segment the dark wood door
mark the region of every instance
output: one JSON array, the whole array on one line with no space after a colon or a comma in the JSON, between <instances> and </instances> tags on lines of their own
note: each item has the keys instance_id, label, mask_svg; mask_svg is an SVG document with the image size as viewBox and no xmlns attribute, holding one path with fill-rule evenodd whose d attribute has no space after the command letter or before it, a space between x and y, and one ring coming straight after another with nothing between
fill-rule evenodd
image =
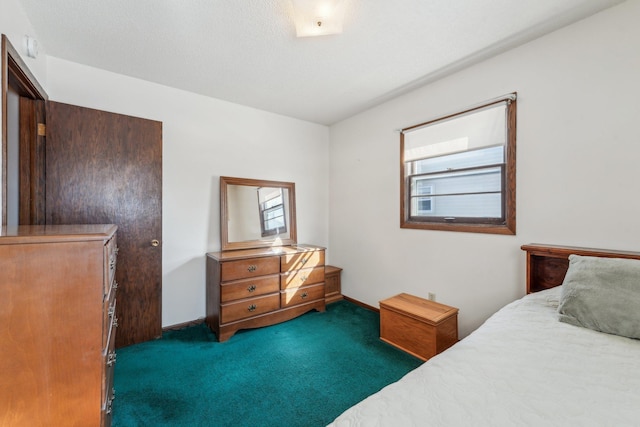
<instances>
[{"instance_id":1,"label":"dark wood door","mask_svg":"<svg viewBox=\"0 0 640 427\"><path fill-rule=\"evenodd\" d=\"M118 226L117 238L119 250L116 277L118 288L116 347L120 347L160 337L161 333L162 205L162 123L154 121L49 101L47 107L46 164L46 224L97 223L112 223ZM69 307L71 311L82 307Z\"/></svg>"}]
</instances>

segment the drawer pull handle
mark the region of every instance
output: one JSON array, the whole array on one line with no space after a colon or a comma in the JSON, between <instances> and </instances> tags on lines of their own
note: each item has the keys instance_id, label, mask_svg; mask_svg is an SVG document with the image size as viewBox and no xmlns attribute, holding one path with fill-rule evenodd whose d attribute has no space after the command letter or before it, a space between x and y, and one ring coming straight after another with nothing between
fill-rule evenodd
<instances>
[{"instance_id":1,"label":"drawer pull handle","mask_svg":"<svg viewBox=\"0 0 640 427\"><path fill-rule=\"evenodd\" d=\"M114 283L112 287L113 291L116 291L118 288L118 283L114 281Z\"/></svg>"},{"instance_id":2,"label":"drawer pull handle","mask_svg":"<svg viewBox=\"0 0 640 427\"><path fill-rule=\"evenodd\" d=\"M255 265L249 265L248 270L250 272L255 272L257 270L257 266Z\"/></svg>"},{"instance_id":3,"label":"drawer pull handle","mask_svg":"<svg viewBox=\"0 0 640 427\"><path fill-rule=\"evenodd\" d=\"M113 352L109 352L107 359L107 366L111 366L115 364L116 362L116 353L112 351Z\"/></svg>"},{"instance_id":4,"label":"drawer pull handle","mask_svg":"<svg viewBox=\"0 0 640 427\"><path fill-rule=\"evenodd\" d=\"M303 292L301 295L302 300L303 299L307 298L308 295L307 292Z\"/></svg>"},{"instance_id":5,"label":"drawer pull handle","mask_svg":"<svg viewBox=\"0 0 640 427\"><path fill-rule=\"evenodd\" d=\"M247 292L251 292L250 293L255 291L256 289L256 285L251 284L253 285L248 286L247 290L249 291Z\"/></svg>"},{"instance_id":6,"label":"drawer pull handle","mask_svg":"<svg viewBox=\"0 0 640 427\"><path fill-rule=\"evenodd\" d=\"M300 280L301 282L305 282L308 278L308 276L301 276Z\"/></svg>"},{"instance_id":7,"label":"drawer pull handle","mask_svg":"<svg viewBox=\"0 0 640 427\"><path fill-rule=\"evenodd\" d=\"M308 258L302 258L301 263L302 265L306 264L306 262L310 259Z\"/></svg>"},{"instance_id":8,"label":"drawer pull handle","mask_svg":"<svg viewBox=\"0 0 640 427\"><path fill-rule=\"evenodd\" d=\"M112 388L112 394L108 399L106 407L106 414L110 414L112 411L112 407L113 401L115 398L115 388Z\"/></svg>"},{"instance_id":9,"label":"drawer pull handle","mask_svg":"<svg viewBox=\"0 0 640 427\"><path fill-rule=\"evenodd\" d=\"M111 318L114 316L115 311L115 307L114 305L110 305L108 309L108 317Z\"/></svg>"},{"instance_id":10,"label":"drawer pull handle","mask_svg":"<svg viewBox=\"0 0 640 427\"><path fill-rule=\"evenodd\" d=\"M116 256L117 256L120 249L117 245L114 249L114 252Z\"/></svg>"},{"instance_id":11,"label":"drawer pull handle","mask_svg":"<svg viewBox=\"0 0 640 427\"><path fill-rule=\"evenodd\" d=\"M113 327L116 328L118 327L118 318L116 317L114 317L113 322Z\"/></svg>"},{"instance_id":12,"label":"drawer pull handle","mask_svg":"<svg viewBox=\"0 0 640 427\"><path fill-rule=\"evenodd\" d=\"M256 310L257 306L255 304L251 304L248 308L248 311L252 312Z\"/></svg>"}]
</instances>

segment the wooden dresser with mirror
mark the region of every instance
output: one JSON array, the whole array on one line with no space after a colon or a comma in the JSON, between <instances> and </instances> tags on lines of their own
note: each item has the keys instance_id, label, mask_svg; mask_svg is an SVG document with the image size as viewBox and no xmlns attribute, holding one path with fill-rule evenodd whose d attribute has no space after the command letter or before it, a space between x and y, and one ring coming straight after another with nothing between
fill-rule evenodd
<instances>
[{"instance_id":1,"label":"wooden dresser with mirror","mask_svg":"<svg viewBox=\"0 0 640 427\"><path fill-rule=\"evenodd\" d=\"M206 261L206 323L216 335L219 341L226 341L239 330L267 326L289 320L311 310L325 311L325 247L297 244L296 238L295 183L224 177L220 177L221 234L221 251L208 253Z\"/></svg>"}]
</instances>

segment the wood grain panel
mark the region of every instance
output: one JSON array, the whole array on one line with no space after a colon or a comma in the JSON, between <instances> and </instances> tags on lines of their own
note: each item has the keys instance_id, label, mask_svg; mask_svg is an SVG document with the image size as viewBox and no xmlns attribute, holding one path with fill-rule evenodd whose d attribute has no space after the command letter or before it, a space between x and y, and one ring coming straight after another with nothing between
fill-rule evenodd
<instances>
[{"instance_id":1,"label":"wood grain panel","mask_svg":"<svg viewBox=\"0 0 640 427\"><path fill-rule=\"evenodd\" d=\"M150 245L153 238L162 241L162 124L158 122L53 102L47 102L46 200L46 224L96 223L112 223L117 225L119 252L116 279L119 285L117 315L120 322L115 346L119 347L161 337L161 306L162 248Z\"/></svg>"}]
</instances>

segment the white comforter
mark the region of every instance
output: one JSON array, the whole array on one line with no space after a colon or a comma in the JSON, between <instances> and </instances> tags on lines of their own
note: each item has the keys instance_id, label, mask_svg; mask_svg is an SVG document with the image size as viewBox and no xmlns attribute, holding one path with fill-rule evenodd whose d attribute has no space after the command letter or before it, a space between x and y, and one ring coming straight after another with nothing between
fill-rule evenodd
<instances>
[{"instance_id":1,"label":"white comforter","mask_svg":"<svg viewBox=\"0 0 640 427\"><path fill-rule=\"evenodd\" d=\"M556 426L640 426L640 341L593 331L559 322L556 311L560 287L527 296L506 306L486 321L484 325L448 350L425 363L404 377L346 411L330 425L337 427L352 426Z\"/></svg>"}]
</instances>

